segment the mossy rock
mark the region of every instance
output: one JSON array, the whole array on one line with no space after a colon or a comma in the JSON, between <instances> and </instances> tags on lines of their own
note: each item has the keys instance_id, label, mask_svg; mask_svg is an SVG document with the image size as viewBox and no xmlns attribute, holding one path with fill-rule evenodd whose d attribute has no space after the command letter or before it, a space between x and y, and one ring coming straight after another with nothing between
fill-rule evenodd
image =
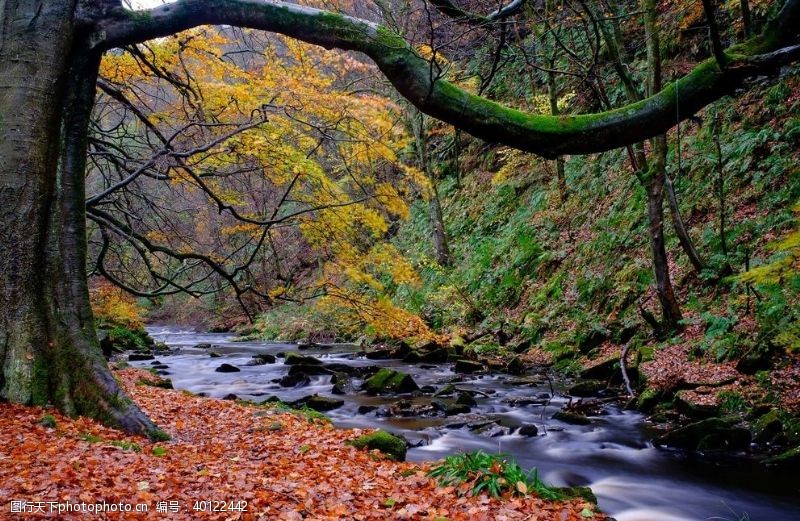
<instances>
[{"instance_id":1,"label":"mossy rock","mask_svg":"<svg viewBox=\"0 0 800 521\"><path fill-rule=\"evenodd\" d=\"M573 486L571 487L558 487L553 490L560 494L566 499L581 498L588 502L597 505L597 498L590 487L578 486Z\"/></svg>"},{"instance_id":2,"label":"mossy rock","mask_svg":"<svg viewBox=\"0 0 800 521\"><path fill-rule=\"evenodd\" d=\"M294 352L289 352L285 355L284 364L289 365L321 365L322 361L312 356L306 356L298 354Z\"/></svg>"},{"instance_id":3,"label":"mossy rock","mask_svg":"<svg viewBox=\"0 0 800 521\"><path fill-rule=\"evenodd\" d=\"M386 368L382 368L376 373L364 382L362 389L371 394L400 393L405 393L414 391L420 389L411 376L405 373Z\"/></svg>"},{"instance_id":4,"label":"mossy rock","mask_svg":"<svg viewBox=\"0 0 800 521\"><path fill-rule=\"evenodd\" d=\"M643 412L648 412L655 408L655 407L659 402L661 398L661 392L653 388L646 388L639 396L636 400L636 404L635 405L637 410Z\"/></svg>"},{"instance_id":5,"label":"mossy rock","mask_svg":"<svg viewBox=\"0 0 800 521\"><path fill-rule=\"evenodd\" d=\"M379 431L364 435L349 441L347 443L357 448L366 448L369 450L377 450L389 456L396 461L404 461L406 456L406 442L401 438L383 431Z\"/></svg>"},{"instance_id":6,"label":"mossy rock","mask_svg":"<svg viewBox=\"0 0 800 521\"><path fill-rule=\"evenodd\" d=\"M451 416L461 414L467 414L471 412L471 408L469 405L461 403L450 403L440 400L433 400L431 404L433 408L439 411L444 412L445 416Z\"/></svg>"},{"instance_id":7,"label":"mossy rock","mask_svg":"<svg viewBox=\"0 0 800 521\"><path fill-rule=\"evenodd\" d=\"M800 447L795 447L779 454L765 459L762 463L769 465L792 466L800 465Z\"/></svg>"},{"instance_id":8,"label":"mossy rock","mask_svg":"<svg viewBox=\"0 0 800 521\"><path fill-rule=\"evenodd\" d=\"M733 450L746 448L750 442L750 435L749 430L738 427L736 418L719 418L715 417L699 421L673 430L659 437L654 441L658 445L663 445L690 450Z\"/></svg>"},{"instance_id":9,"label":"mossy rock","mask_svg":"<svg viewBox=\"0 0 800 521\"><path fill-rule=\"evenodd\" d=\"M752 425L753 438L756 443L766 443L770 442L783 431L783 426L780 417L779 410L773 409L761 416Z\"/></svg>"},{"instance_id":10,"label":"mossy rock","mask_svg":"<svg viewBox=\"0 0 800 521\"><path fill-rule=\"evenodd\" d=\"M569 388L568 392L571 396L584 397L596 396L598 393L606 388L606 384L604 381L596 380L584 380L586 381L581 381Z\"/></svg>"},{"instance_id":11,"label":"mossy rock","mask_svg":"<svg viewBox=\"0 0 800 521\"><path fill-rule=\"evenodd\" d=\"M683 414L691 418L698 419L710 418L719 414L719 404L705 404L697 403L689 398L689 391L685 391L676 392L674 403L677 410Z\"/></svg>"},{"instance_id":12,"label":"mossy rock","mask_svg":"<svg viewBox=\"0 0 800 521\"><path fill-rule=\"evenodd\" d=\"M339 399L322 396L315 394L316 395L307 396L292 404L294 406L300 406L304 405L310 409L320 412L324 412L336 409L344 405L344 401Z\"/></svg>"}]
</instances>

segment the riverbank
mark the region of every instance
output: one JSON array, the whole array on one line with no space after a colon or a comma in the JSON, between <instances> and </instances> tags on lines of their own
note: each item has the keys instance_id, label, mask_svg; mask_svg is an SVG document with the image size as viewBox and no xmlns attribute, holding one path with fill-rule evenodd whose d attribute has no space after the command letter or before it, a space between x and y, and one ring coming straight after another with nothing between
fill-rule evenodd
<instances>
[{"instance_id":1,"label":"riverbank","mask_svg":"<svg viewBox=\"0 0 800 521\"><path fill-rule=\"evenodd\" d=\"M132 398L172 439L158 444L105 427L84 418L69 419L52 410L0 403L0 461L0 494L4 516L8 514L12 500L24 500L49 510L49 502L147 504L150 512L129 515L137 519L304 519L501 519L582 520L593 506L581 500L554 502L531 496L494 499L487 496L458 497L452 488L442 488L426 475L429 465L392 461L378 454L356 449L345 443L366 431L334 428L327 422L278 410L194 396L189 393L144 385L141 381L155 379L151 373L131 368L114 372ZM228 508L246 505L247 511L210 512L224 501ZM86 514L61 514L58 519L79 519ZM155 511L161 501L167 513ZM596 512L591 519L607 519Z\"/></svg>"}]
</instances>

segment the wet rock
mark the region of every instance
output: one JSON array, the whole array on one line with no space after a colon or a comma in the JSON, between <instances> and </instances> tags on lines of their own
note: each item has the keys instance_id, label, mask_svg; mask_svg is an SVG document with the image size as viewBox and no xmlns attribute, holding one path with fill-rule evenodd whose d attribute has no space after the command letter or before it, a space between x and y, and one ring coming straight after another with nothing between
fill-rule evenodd
<instances>
[{"instance_id":1,"label":"wet rock","mask_svg":"<svg viewBox=\"0 0 800 521\"><path fill-rule=\"evenodd\" d=\"M528 406L532 405L537 406L546 405L550 401L549 397L547 398L520 397L518 398L514 398L506 399L503 401L513 407L517 407Z\"/></svg>"},{"instance_id":2,"label":"wet rock","mask_svg":"<svg viewBox=\"0 0 800 521\"><path fill-rule=\"evenodd\" d=\"M319 343L304 341L302 341L297 343L297 349L300 350L306 350L314 348L318 348L321 347Z\"/></svg>"},{"instance_id":3,"label":"wet rock","mask_svg":"<svg viewBox=\"0 0 800 521\"><path fill-rule=\"evenodd\" d=\"M444 427L445 429L456 430L460 429L466 426L468 422L464 421L459 421L461 422L456 422L445 424Z\"/></svg>"},{"instance_id":4,"label":"wet rock","mask_svg":"<svg viewBox=\"0 0 800 521\"><path fill-rule=\"evenodd\" d=\"M763 460L763 464L784 466L792 468L796 468L800 463L800 447L795 447L779 454Z\"/></svg>"},{"instance_id":5,"label":"wet rock","mask_svg":"<svg viewBox=\"0 0 800 521\"><path fill-rule=\"evenodd\" d=\"M768 412L757 419L753 424L752 429L754 442L764 444L772 441L783 431L783 427L778 410L773 409Z\"/></svg>"},{"instance_id":6,"label":"wet rock","mask_svg":"<svg viewBox=\"0 0 800 521\"><path fill-rule=\"evenodd\" d=\"M156 370L163 369L169 369L169 366L165 364L161 363L157 363L155 364L151 364L153 370L154 369L158 369Z\"/></svg>"},{"instance_id":7,"label":"wet rock","mask_svg":"<svg viewBox=\"0 0 800 521\"><path fill-rule=\"evenodd\" d=\"M275 356L271 354L267 353L260 354L254 355L250 361L248 361L246 365L251 366L256 366L275 363L277 360Z\"/></svg>"},{"instance_id":8,"label":"wet rock","mask_svg":"<svg viewBox=\"0 0 800 521\"><path fill-rule=\"evenodd\" d=\"M436 392L436 388L430 385L427 385L420 387L420 392L424 394L432 394Z\"/></svg>"},{"instance_id":9,"label":"wet rock","mask_svg":"<svg viewBox=\"0 0 800 521\"><path fill-rule=\"evenodd\" d=\"M533 437L538 435L538 427L533 424L522 424L517 431L517 433L523 436Z\"/></svg>"},{"instance_id":10,"label":"wet rock","mask_svg":"<svg viewBox=\"0 0 800 521\"><path fill-rule=\"evenodd\" d=\"M194 346L194 348L201 349L209 349L213 346L209 343L199 343Z\"/></svg>"},{"instance_id":11,"label":"wet rock","mask_svg":"<svg viewBox=\"0 0 800 521\"><path fill-rule=\"evenodd\" d=\"M447 362L448 356L447 350L442 348L438 348L427 352L423 352L421 356L419 361L422 363L435 364L439 364Z\"/></svg>"},{"instance_id":12,"label":"wet rock","mask_svg":"<svg viewBox=\"0 0 800 521\"><path fill-rule=\"evenodd\" d=\"M162 376L166 376L172 374L168 371L164 370L157 370L156 373L157 375Z\"/></svg>"},{"instance_id":13,"label":"wet rock","mask_svg":"<svg viewBox=\"0 0 800 521\"><path fill-rule=\"evenodd\" d=\"M479 362L468 360L460 360L455 363L455 372L462 373L473 373L478 372L486 370L485 369L484 365Z\"/></svg>"},{"instance_id":14,"label":"wet rock","mask_svg":"<svg viewBox=\"0 0 800 521\"><path fill-rule=\"evenodd\" d=\"M513 357L506 365L505 370L508 374L515 375L522 375L526 369L524 364L519 357Z\"/></svg>"},{"instance_id":15,"label":"wet rock","mask_svg":"<svg viewBox=\"0 0 800 521\"><path fill-rule=\"evenodd\" d=\"M379 406L367 405L360 405L357 410L358 414L366 415L377 410Z\"/></svg>"},{"instance_id":16,"label":"wet rock","mask_svg":"<svg viewBox=\"0 0 800 521\"><path fill-rule=\"evenodd\" d=\"M150 354L142 354L134 353L129 355L128 356L128 361L143 361L152 360L156 357Z\"/></svg>"},{"instance_id":17,"label":"wet rock","mask_svg":"<svg viewBox=\"0 0 800 521\"><path fill-rule=\"evenodd\" d=\"M305 364L298 364L296 365L291 365L288 374L291 375L295 374L318 375L329 375L334 372L321 365Z\"/></svg>"},{"instance_id":18,"label":"wet rock","mask_svg":"<svg viewBox=\"0 0 800 521\"><path fill-rule=\"evenodd\" d=\"M308 385L310 382L309 376L303 373L293 374L287 375L279 379L273 380L276 383L283 387L300 387Z\"/></svg>"},{"instance_id":19,"label":"wet rock","mask_svg":"<svg viewBox=\"0 0 800 521\"><path fill-rule=\"evenodd\" d=\"M440 389L434 393L434 397L445 396L452 395L455 391L455 386L452 384L447 384Z\"/></svg>"},{"instance_id":20,"label":"wet rock","mask_svg":"<svg viewBox=\"0 0 800 521\"><path fill-rule=\"evenodd\" d=\"M225 373L231 373L238 372L242 371L239 368L227 363L223 363L223 364L216 368L214 372Z\"/></svg>"},{"instance_id":21,"label":"wet rock","mask_svg":"<svg viewBox=\"0 0 800 521\"><path fill-rule=\"evenodd\" d=\"M750 432L746 429L736 426L737 420L733 418L709 418L673 430L655 439L655 444L691 450L704 450L708 451L744 449L750 444Z\"/></svg>"},{"instance_id":22,"label":"wet rock","mask_svg":"<svg viewBox=\"0 0 800 521\"><path fill-rule=\"evenodd\" d=\"M554 414L553 418L562 422L577 425L586 425L591 423L591 420L585 415L570 411L566 410L561 410Z\"/></svg>"},{"instance_id":23,"label":"wet rock","mask_svg":"<svg viewBox=\"0 0 800 521\"><path fill-rule=\"evenodd\" d=\"M344 404L343 400L330 397L321 396L316 394L302 398L292 405L303 405L319 412L326 412L340 407Z\"/></svg>"},{"instance_id":24,"label":"wet rock","mask_svg":"<svg viewBox=\"0 0 800 521\"><path fill-rule=\"evenodd\" d=\"M218 358L222 356L221 354L211 351L213 352L209 352L209 356L212 358Z\"/></svg>"},{"instance_id":25,"label":"wet rock","mask_svg":"<svg viewBox=\"0 0 800 521\"><path fill-rule=\"evenodd\" d=\"M420 389L411 376L405 373L386 368L382 368L364 382L362 389L371 394L400 393L405 393Z\"/></svg>"},{"instance_id":26,"label":"wet rock","mask_svg":"<svg viewBox=\"0 0 800 521\"><path fill-rule=\"evenodd\" d=\"M322 361L312 356L308 356L300 355L294 352L288 352L285 357L284 364L289 365L321 365Z\"/></svg>"},{"instance_id":27,"label":"wet rock","mask_svg":"<svg viewBox=\"0 0 800 521\"><path fill-rule=\"evenodd\" d=\"M571 396L584 397L594 396L606 388L606 384L604 381L596 380L584 380L586 381L581 381L569 388L568 392Z\"/></svg>"},{"instance_id":28,"label":"wet rock","mask_svg":"<svg viewBox=\"0 0 800 521\"><path fill-rule=\"evenodd\" d=\"M467 426L470 431L479 431L489 427L497 424L497 420L487 419L482 420L478 420L467 423Z\"/></svg>"},{"instance_id":29,"label":"wet rock","mask_svg":"<svg viewBox=\"0 0 800 521\"><path fill-rule=\"evenodd\" d=\"M466 405L471 407L477 405L476 400L468 393L464 392L460 392L456 400L456 404L462 405Z\"/></svg>"},{"instance_id":30,"label":"wet rock","mask_svg":"<svg viewBox=\"0 0 800 521\"><path fill-rule=\"evenodd\" d=\"M231 393L226 395L221 399L226 400L234 401L238 400L238 396L235 394Z\"/></svg>"},{"instance_id":31,"label":"wet rock","mask_svg":"<svg viewBox=\"0 0 800 521\"><path fill-rule=\"evenodd\" d=\"M468 405L455 403L448 403L441 400L434 400L430 403L434 409L444 413L446 417L459 414L466 414L472 411Z\"/></svg>"},{"instance_id":32,"label":"wet rock","mask_svg":"<svg viewBox=\"0 0 800 521\"><path fill-rule=\"evenodd\" d=\"M499 425L495 425L479 432L480 435L491 438L496 437L504 436L510 434L510 428Z\"/></svg>"}]
</instances>

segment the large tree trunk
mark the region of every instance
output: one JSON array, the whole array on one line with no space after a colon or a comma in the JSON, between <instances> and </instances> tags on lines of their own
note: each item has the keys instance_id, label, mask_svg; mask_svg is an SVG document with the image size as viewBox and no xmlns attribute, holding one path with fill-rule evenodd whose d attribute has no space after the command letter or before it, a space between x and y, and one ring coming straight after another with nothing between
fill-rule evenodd
<instances>
[{"instance_id":1,"label":"large tree trunk","mask_svg":"<svg viewBox=\"0 0 800 521\"><path fill-rule=\"evenodd\" d=\"M0 69L5 75L0 87L0 264L0 397L14 402L40 405L53 404L69 415L87 415L135 433L163 436L139 409L122 393L105 363L96 338L85 275L84 173L87 124L94 97L94 83L100 58L79 51L73 21L75 2L22 0L0 3Z\"/></svg>"}]
</instances>

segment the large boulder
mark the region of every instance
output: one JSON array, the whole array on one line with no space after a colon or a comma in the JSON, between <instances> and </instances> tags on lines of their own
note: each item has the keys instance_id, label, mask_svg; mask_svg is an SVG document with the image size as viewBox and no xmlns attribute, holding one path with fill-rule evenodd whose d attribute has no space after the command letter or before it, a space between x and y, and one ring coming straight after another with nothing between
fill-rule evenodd
<instances>
[{"instance_id":1,"label":"large boulder","mask_svg":"<svg viewBox=\"0 0 800 521\"><path fill-rule=\"evenodd\" d=\"M418 390L418 386L411 376L405 373L386 368L382 368L363 383L362 389L371 394L406 393Z\"/></svg>"}]
</instances>

